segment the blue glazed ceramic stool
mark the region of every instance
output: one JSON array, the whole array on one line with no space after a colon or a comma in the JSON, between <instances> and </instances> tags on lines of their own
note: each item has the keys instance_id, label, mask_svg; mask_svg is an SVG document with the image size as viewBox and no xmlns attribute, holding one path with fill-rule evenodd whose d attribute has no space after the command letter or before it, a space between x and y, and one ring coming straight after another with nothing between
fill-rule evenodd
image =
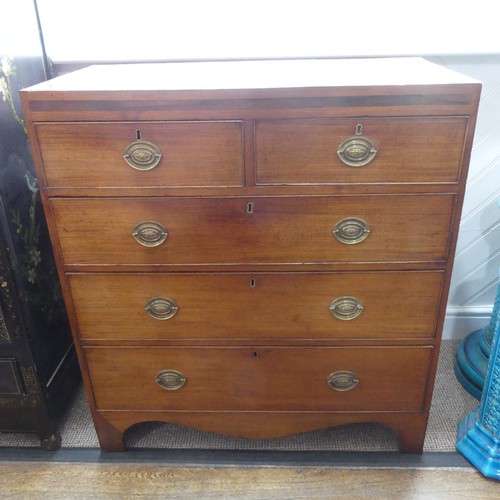
<instances>
[{"instance_id":1,"label":"blue glazed ceramic stool","mask_svg":"<svg viewBox=\"0 0 500 500\"><path fill-rule=\"evenodd\" d=\"M454 372L456 377L463 387L476 399L480 400L485 380L491 348L495 323L495 312L494 310L489 326L475 331L464 338L458 347L454 364Z\"/></svg>"},{"instance_id":2,"label":"blue glazed ceramic stool","mask_svg":"<svg viewBox=\"0 0 500 500\"><path fill-rule=\"evenodd\" d=\"M492 344L480 406L464 418L458 425L457 450L475 466L482 473L488 477L500 480L500 340L500 285L497 291L495 304L490 325L492 329Z\"/></svg>"}]
</instances>

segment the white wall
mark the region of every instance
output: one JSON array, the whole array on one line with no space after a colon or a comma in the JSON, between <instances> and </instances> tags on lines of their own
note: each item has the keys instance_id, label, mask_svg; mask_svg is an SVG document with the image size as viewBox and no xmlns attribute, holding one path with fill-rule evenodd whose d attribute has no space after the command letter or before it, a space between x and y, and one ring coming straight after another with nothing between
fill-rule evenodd
<instances>
[{"instance_id":1,"label":"white wall","mask_svg":"<svg viewBox=\"0 0 500 500\"><path fill-rule=\"evenodd\" d=\"M490 0L422 0L408 4L399 0L358 0L354 2L333 2L329 0L255 0L251 2L234 0L187 0L171 2L166 0L85 0L77 1L37 0L48 55L55 63L112 60L188 60L211 59L389 56L423 55L438 63L472 76L483 83L482 95L451 289L444 336L458 338L488 323L497 286L500 263L500 211L497 202L500 197L500 37L498 33L498 18Z\"/></svg>"},{"instance_id":2,"label":"white wall","mask_svg":"<svg viewBox=\"0 0 500 500\"><path fill-rule=\"evenodd\" d=\"M459 338L488 324L494 299L499 285L498 272L500 265L500 208L498 204L500 197L500 55L482 55L484 56L448 57L430 58L435 62L473 77L481 81L483 85L463 211L448 304L447 317L443 334L445 338Z\"/></svg>"},{"instance_id":3,"label":"white wall","mask_svg":"<svg viewBox=\"0 0 500 500\"><path fill-rule=\"evenodd\" d=\"M396 0L364 0L348 1L314 0L61 0L37 0L47 51L54 62L113 60L176 60L268 58L335 57L500 53L500 37L498 33L498 19L491 0L419 0L415 3ZM32 0L1 0L10 4Z\"/></svg>"}]
</instances>

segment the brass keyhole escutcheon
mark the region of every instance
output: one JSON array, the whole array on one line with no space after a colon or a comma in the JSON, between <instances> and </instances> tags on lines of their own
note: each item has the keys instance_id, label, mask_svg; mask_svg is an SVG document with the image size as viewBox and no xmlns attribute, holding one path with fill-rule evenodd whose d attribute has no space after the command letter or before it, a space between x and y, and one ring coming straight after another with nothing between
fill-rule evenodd
<instances>
[{"instance_id":1,"label":"brass keyhole escutcheon","mask_svg":"<svg viewBox=\"0 0 500 500\"><path fill-rule=\"evenodd\" d=\"M369 139L362 136L363 130L363 124L357 124L355 130L356 135L345 140L339 145L337 152L339 159L346 165L350 167L361 167L367 165L375 158L377 151L373 142Z\"/></svg>"}]
</instances>

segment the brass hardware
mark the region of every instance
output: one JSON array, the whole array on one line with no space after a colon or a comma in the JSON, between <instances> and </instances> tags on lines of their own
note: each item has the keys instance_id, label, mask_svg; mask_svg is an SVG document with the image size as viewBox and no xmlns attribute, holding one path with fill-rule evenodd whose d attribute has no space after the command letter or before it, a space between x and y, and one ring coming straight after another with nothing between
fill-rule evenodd
<instances>
[{"instance_id":1,"label":"brass hardware","mask_svg":"<svg viewBox=\"0 0 500 500\"><path fill-rule=\"evenodd\" d=\"M150 170L158 165L162 157L162 153L156 145L150 142L140 140L136 140L128 145L123 156L129 166L137 170L142 171ZM137 136L140 136L140 131L137 131Z\"/></svg>"},{"instance_id":2,"label":"brass hardware","mask_svg":"<svg viewBox=\"0 0 500 500\"><path fill-rule=\"evenodd\" d=\"M252 287L252 288L256 286L256 282L255 278L250 278L249 285L250 283L250 287Z\"/></svg>"},{"instance_id":3,"label":"brass hardware","mask_svg":"<svg viewBox=\"0 0 500 500\"><path fill-rule=\"evenodd\" d=\"M143 221L136 225L132 232L132 234L136 241L142 245L148 247L155 247L160 245L168 238L168 233L165 227L160 223L152 221Z\"/></svg>"},{"instance_id":4,"label":"brass hardware","mask_svg":"<svg viewBox=\"0 0 500 500\"><path fill-rule=\"evenodd\" d=\"M363 132L363 124L357 124L355 130L355 136L347 139L342 142L339 147L337 153L341 161L346 165L352 167L361 167L366 165L372 161L377 153L374 143L369 139L365 137L361 137Z\"/></svg>"},{"instance_id":5,"label":"brass hardware","mask_svg":"<svg viewBox=\"0 0 500 500\"><path fill-rule=\"evenodd\" d=\"M340 220L335 226L333 230L333 234L338 241L344 244L358 244L368 237L371 231L367 223L359 218L351 217Z\"/></svg>"},{"instance_id":6,"label":"brass hardware","mask_svg":"<svg viewBox=\"0 0 500 500\"><path fill-rule=\"evenodd\" d=\"M175 301L169 298L161 297L153 297L146 303L145 308L146 312L153 318L159 320L167 320L173 317L178 312L179 308Z\"/></svg>"},{"instance_id":7,"label":"brass hardware","mask_svg":"<svg viewBox=\"0 0 500 500\"><path fill-rule=\"evenodd\" d=\"M363 312L364 308L363 304L360 300L355 297L349 296L344 296L336 299L330 304L329 309L332 315L338 319L347 321L352 320L359 316Z\"/></svg>"},{"instance_id":8,"label":"brass hardware","mask_svg":"<svg viewBox=\"0 0 500 500\"><path fill-rule=\"evenodd\" d=\"M155 380L158 385L164 389L169 390L177 390L184 386L187 380L187 378L183 374L178 371L174 370L164 370L159 372L156 376Z\"/></svg>"},{"instance_id":9,"label":"brass hardware","mask_svg":"<svg viewBox=\"0 0 500 500\"><path fill-rule=\"evenodd\" d=\"M337 391L348 391L354 389L358 385L359 381L356 374L350 371L338 371L330 374L327 379L327 382L330 388Z\"/></svg>"}]
</instances>

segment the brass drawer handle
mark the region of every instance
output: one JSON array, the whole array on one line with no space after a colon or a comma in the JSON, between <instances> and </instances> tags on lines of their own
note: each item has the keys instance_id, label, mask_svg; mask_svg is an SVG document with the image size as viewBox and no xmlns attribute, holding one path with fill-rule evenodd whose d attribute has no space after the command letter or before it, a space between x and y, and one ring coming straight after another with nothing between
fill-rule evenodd
<instances>
[{"instance_id":1,"label":"brass drawer handle","mask_svg":"<svg viewBox=\"0 0 500 500\"><path fill-rule=\"evenodd\" d=\"M158 385L162 388L168 390L177 390L183 387L188 379L180 372L175 370L161 370L156 376L155 380Z\"/></svg>"},{"instance_id":2,"label":"brass drawer handle","mask_svg":"<svg viewBox=\"0 0 500 500\"><path fill-rule=\"evenodd\" d=\"M146 312L153 318L157 320L167 320L175 316L179 309L179 308L175 301L169 298L163 297L153 297L146 303L145 308Z\"/></svg>"},{"instance_id":3,"label":"brass drawer handle","mask_svg":"<svg viewBox=\"0 0 500 500\"><path fill-rule=\"evenodd\" d=\"M373 142L369 139L362 136L363 132L363 124L358 123L355 128L355 136L350 137L342 142L338 148L337 153L341 161L346 165L350 167L361 167L370 163L375 157L377 150Z\"/></svg>"},{"instance_id":4,"label":"brass drawer handle","mask_svg":"<svg viewBox=\"0 0 500 500\"><path fill-rule=\"evenodd\" d=\"M150 142L140 140L136 140L128 145L123 156L128 165L133 168L140 171L146 171L155 168L159 163L162 157L162 154L159 148L154 144Z\"/></svg>"},{"instance_id":5,"label":"brass drawer handle","mask_svg":"<svg viewBox=\"0 0 500 500\"><path fill-rule=\"evenodd\" d=\"M362 313L364 309L364 305L360 300L355 297L349 296L344 296L336 299L331 303L329 309L332 315L338 319L347 321L352 320L356 318Z\"/></svg>"},{"instance_id":6,"label":"brass drawer handle","mask_svg":"<svg viewBox=\"0 0 500 500\"><path fill-rule=\"evenodd\" d=\"M327 382L330 388L337 391L348 391L353 389L359 384L359 380L356 374L350 371L336 371L338 372L331 373L328 377Z\"/></svg>"},{"instance_id":7,"label":"brass drawer handle","mask_svg":"<svg viewBox=\"0 0 500 500\"><path fill-rule=\"evenodd\" d=\"M367 165L375 158L377 151L373 142L365 137L355 136L347 139L341 143L337 151L337 153L341 161L346 165L350 167L361 167Z\"/></svg>"},{"instance_id":8,"label":"brass drawer handle","mask_svg":"<svg viewBox=\"0 0 500 500\"><path fill-rule=\"evenodd\" d=\"M160 245L168 238L168 233L165 227L161 224L154 221L144 221L136 225L132 232L132 234L136 241L142 245L148 247L155 247Z\"/></svg>"},{"instance_id":9,"label":"brass drawer handle","mask_svg":"<svg viewBox=\"0 0 500 500\"><path fill-rule=\"evenodd\" d=\"M335 226L333 230L333 234L338 241L344 244L358 244L368 237L371 231L367 222L359 218L350 217L340 220Z\"/></svg>"}]
</instances>

